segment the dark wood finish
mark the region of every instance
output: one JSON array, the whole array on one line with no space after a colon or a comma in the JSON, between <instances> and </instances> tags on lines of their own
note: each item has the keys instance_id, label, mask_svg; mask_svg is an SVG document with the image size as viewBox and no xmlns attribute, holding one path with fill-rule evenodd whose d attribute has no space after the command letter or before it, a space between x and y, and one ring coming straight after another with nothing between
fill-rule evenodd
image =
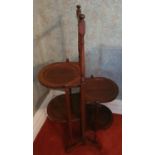
<instances>
[{"instance_id":1,"label":"dark wood finish","mask_svg":"<svg viewBox=\"0 0 155 155\"><path fill-rule=\"evenodd\" d=\"M80 69L77 64L78 63L68 62L59 62L61 63L56 63L50 64L44 67L39 73L38 78L40 82L40 83L46 87L51 88L61 88L70 87L79 86L80 84Z\"/></svg>"},{"instance_id":2,"label":"dark wood finish","mask_svg":"<svg viewBox=\"0 0 155 155\"><path fill-rule=\"evenodd\" d=\"M105 129L109 127L112 123L112 121L113 119L111 110L104 105L99 104L95 103L97 104L87 104L86 107L86 116L87 128L92 130L96 132L98 130Z\"/></svg>"},{"instance_id":3,"label":"dark wood finish","mask_svg":"<svg viewBox=\"0 0 155 155\"><path fill-rule=\"evenodd\" d=\"M85 54L84 47L84 42L85 28L85 22L84 20L85 16L84 14L80 14L79 16L78 25L78 43L79 57L79 61L81 72L81 78L84 78L85 76L85 57L84 52Z\"/></svg>"},{"instance_id":4,"label":"dark wood finish","mask_svg":"<svg viewBox=\"0 0 155 155\"><path fill-rule=\"evenodd\" d=\"M78 46L79 58L79 62L81 73L81 77L84 78L85 76L85 59L84 52L85 54L84 47L84 43L85 27L85 19L84 21L85 15L81 13L81 6L79 5L77 5L77 9L76 11L78 22Z\"/></svg>"},{"instance_id":5,"label":"dark wood finish","mask_svg":"<svg viewBox=\"0 0 155 155\"><path fill-rule=\"evenodd\" d=\"M65 90L66 96L65 94L66 101L66 105L65 103L67 115L67 120L69 132L70 145L74 144L73 143L73 139L72 128L72 123L71 118L72 120L71 115L71 103L70 96L70 92L69 88L66 87Z\"/></svg>"},{"instance_id":6,"label":"dark wood finish","mask_svg":"<svg viewBox=\"0 0 155 155\"><path fill-rule=\"evenodd\" d=\"M47 111L48 117L51 121L55 121L63 123L66 123L67 121L67 115L65 107L66 103L65 96L65 94L61 94L63 95L56 96L54 99L53 98L50 102L47 107ZM72 122L79 121L80 119L79 112L80 114L79 107L80 97L79 93L74 93L76 94L71 94L71 120Z\"/></svg>"},{"instance_id":7,"label":"dark wood finish","mask_svg":"<svg viewBox=\"0 0 155 155\"><path fill-rule=\"evenodd\" d=\"M81 84L81 100L80 105L81 109L81 129L83 141L86 143L89 139L86 135L86 125L88 122L88 126L96 132L96 130L101 129L107 126L112 122L112 114L110 110L106 107L102 105L102 106L97 103L106 102L108 102L113 100L117 97L118 93L118 86L111 80L107 78L101 77L95 77L91 76L91 78L84 78ZM92 141L91 139L91 142L98 146L99 146L95 135L95 139ZM91 115L87 115L86 112L86 106L88 110L92 115L92 119L91 120ZM103 115L104 119L102 121L102 117ZM90 104L88 108L88 103ZM91 110L93 112L90 112L90 108ZM94 123L94 126L91 124ZM93 104L95 105L90 105ZM92 120L93 118L93 122Z\"/></svg>"},{"instance_id":8,"label":"dark wood finish","mask_svg":"<svg viewBox=\"0 0 155 155\"><path fill-rule=\"evenodd\" d=\"M86 108L85 110L86 107L84 101L84 92L83 85L81 85L80 90L80 113L81 127L81 131L82 139L84 142L85 144L86 140L85 134L86 124L86 118L85 120L86 116Z\"/></svg>"},{"instance_id":9,"label":"dark wood finish","mask_svg":"<svg viewBox=\"0 0 155 155\"><path fill-rule=\"evenodd\" d=\"M77 7L76 13L77 17L78 20L79 18L80 13L81 15L81 6L79 5L75 6Z\"/></svg>"},{"instance_id":10,"label":"dark wood finish","mask_svg":"<svg viewBox=\"0 0 155 155\"><path fill-rule=\"evenodd\" d=\"M86 128L88 129L95 130L96 127L96 129L96 130L108 128L111 123L112 119L112 112L106 106L96 103L92 103L94 104L86 104ZM50 102L47 107L47 111L48 117L51 121L56 121L62 123L66 123L67 121L67 115L65 107L66 103L65 97L65 93L61 95L57 96L53 99ZM79 108L80 104L80 94L78 93L73 93L75 94L71 94L71 121L74 122L80 121L80 112ZM97 126L95 127L94 127L95 124ZM95 112L97 111L97 113ZM96 109L97 107L97 110Z\"/></svg>"},{"instance_id":11,"label":"dark wood finish","mask_svg":"<svg viewBox=\"0 0 155 155\"><path fill-rule=\"evenodd\" d=\"M85 57L84 52L85 54L84 47L84 43L85 27L85 20L84 22L85 15L81 14L81 8L78 4L77 8L77 12L78 24L78 46L79 56L79 60L81 75L81 82L82 82L85 76ZM83 90L80 86L80 110L81 126L81 132L83 141L85 141L85 123L86 125L85 119L82 118L85 118L85 105L82 101L82 99L84 96L84 92L81 90Z\"/></svg>"},{"instance_id":12,"label":"dark wood finish","mask_svg":"<svg viewBox=\"0 0 155 155\"><path fill-rule=\"evenodd\" d=\"M107 107L99 105L98 103L103 102L107 102L111 101L116 98L118 92L118 88L116 84L112 80L102 77L97 77L85 78L85 54L84 47L85 25L85 15L81 13L81 8L78 4L76 12L78 21L78 44L79 62L70 62L69 59L66 59L66 62L62 62L50 64L41 69L38 75L38 78L41 84L49 88L60 89L64 89L66 95L61 95L52 100L48 106L47 109L48 116L50 120L56 120L62 122L66 122L68 126L69 137L68 142L67 149L69 149L76 145L73 139L72 122L79 120L79 114L74 113L74 106L77 107L76 104L80 107L78 109L80 114L80 118L82 138L83 142L87 142L86 131L87 127L95 131L99 129L104 129L109 123L110 125L112 113ZM80 95L72 95L70 89L74 87L80 87ZM97 144L96 138L95 136L95 141L91 141L95 144Z\"/></svg>"},{"instance_id":13,"label":"dark wood finish","mask_svg":"<svg viewBox=\"0 0 155 155\"><path fill-rule=\"evenodd\" d=\"M116 83L109 79L104 77L93 77L89 78L85 78L84 83L83 81L83 85L82 89L83 88L85 93L84 98L84 99L86 103L97 102L107 103L113 100L117 97L118 93L118 87Z\"/></svg>"}]
</instances>

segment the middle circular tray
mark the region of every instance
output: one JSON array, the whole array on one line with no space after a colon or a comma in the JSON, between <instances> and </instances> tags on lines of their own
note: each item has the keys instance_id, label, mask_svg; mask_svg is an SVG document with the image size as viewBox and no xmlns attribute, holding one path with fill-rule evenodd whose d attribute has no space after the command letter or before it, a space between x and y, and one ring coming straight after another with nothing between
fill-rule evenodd
<instances>
[{"instance_id":1,"label":"middle circular tray","mask_svg":"<svg viewBox=\"0 0 155 155\"><path fill-rule=\"evenodd\" d=\"M98 102L101 103L107 103L113 100L117 97L118 93L118 88L117 84L113 81L107 78L103 77L94 77L90 78L85 78L85 79L82 85L84 93L84 96L86 103Z\"/></svg>"},{"instance_id":2,"label":"middle circular tray","mask_svg":"<svg viewBox=\"0 0 155 155\"><path fill-rule=\"evenodd\" d=\"M66 102L65 99L65 94L63 94L58 96L57 96L49 102L48 107L47 105L47 110L48 118L53 121L63 122L67 122L67 117L65 103ZM71 94L71 114L72 112L71 119L73 121L78 121L80 120L79 115L79 110L80 94L78 93L74 94Z\"/></svg>"}]
</instances>

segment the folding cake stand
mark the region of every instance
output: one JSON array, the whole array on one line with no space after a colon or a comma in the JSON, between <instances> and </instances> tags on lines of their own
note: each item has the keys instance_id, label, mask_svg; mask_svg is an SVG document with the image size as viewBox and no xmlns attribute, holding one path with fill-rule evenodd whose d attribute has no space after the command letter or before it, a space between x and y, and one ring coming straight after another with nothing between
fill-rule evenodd
<instances>
[{"instance_id":1,"label":"folding cake stand","mask_svg":"<svg viewBox=\"0 0 155 155\"><path fill-rule=\"evenodd\" d=\"M66 141L66 150L68 151L72 148L78 144L83 144L88 142L88 141L94 144L99 144L96 138L96 133L94 139L89 138L86 133L87 130L92 130L95 132L100 129L107 128L112 122L112 112L105 106L99 103L107 103L113 100L117 97L118 93L118 86L111 80L104 77L95 77L91 76L91 78L85 77L85 70L84 47L85 23L84 19L85 15L81 13L81 8L78 4L76 12L78 23L78 42L79 62L71 62L67 58L66 62L61 62L50 64L42 68L38 74L38 78L41 84L48 88L65 90L65 94L57 96L51 100L47 107L47 111L48 117L51 121L65 122L68 126L68 132L69 138L67 143ZM75 141L73 135L72 122L80 122L81 135L78 140ZM79 87L81 92L72 94L72 88L76 88Z\"/></svg>"}]
</instances>

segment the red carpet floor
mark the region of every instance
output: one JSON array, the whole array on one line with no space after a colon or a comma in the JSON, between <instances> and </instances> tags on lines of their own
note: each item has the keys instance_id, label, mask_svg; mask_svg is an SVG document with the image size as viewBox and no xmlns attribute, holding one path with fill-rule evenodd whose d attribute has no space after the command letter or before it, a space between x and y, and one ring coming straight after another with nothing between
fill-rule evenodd
<instances>
[{"instance_id":1,"label":"red carpet floor","mask_svg":"<svg viewBox=\"0 0 155 155\"><path fill-rule=\"evenodd\" d=\"M91 145L83 145L79 146L74 149L69 153L66 153L64 147L64 138L63 138L67 133L65 129L64 131L64 125L57 123L51 122L47 119L44 124L42 128L36 138L33 145L33 155L121 155L122 153L122 117L123 116L114 114L113 117L113 122L111 126L107 129L98 131L97 134L98 141L100 142L102 146L102 150L99 150L95 147Z\"/></svg>"}]
</instances>

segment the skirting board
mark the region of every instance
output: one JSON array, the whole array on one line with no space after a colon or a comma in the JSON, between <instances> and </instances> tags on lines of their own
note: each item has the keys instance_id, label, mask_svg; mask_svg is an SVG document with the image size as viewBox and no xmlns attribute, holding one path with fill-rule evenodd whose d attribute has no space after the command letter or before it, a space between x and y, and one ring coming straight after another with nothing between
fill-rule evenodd
<instances>
[{"instance_id":1,"label":"skirting board","mask_svg":"<svg viewBox=\"0 0 155 155\"><path fill-rule=\"evenodd\" d=\"M46 108L50 100L56 96L61 94L65 94L64 93L63 91L59 91L51 90L46 97L38 110L35 114L33 118L33 139L34 141L36 137L41 128L45 121L47 117L47 115ZM109 104L105 103L100 103L106 105L112 112L118 114L122 114L122 101L117 99L113 101L108 103Z\"/></svg>"},{"instance_id":2,"label":"skirting board","mask_svg":"<svg viewBox=\"0 0 155 155\"><path fill-rule=\"evenodd\" d=\"M36 137L41 128L45 121L47 117L47 113L46 110L47 106L51 99L57 96L57 95L64 94L64 93L63 91L51 90L47 95L43 102L35 114L33 118L33 139L34 141Z\"/></svg>"}]
</instances>

